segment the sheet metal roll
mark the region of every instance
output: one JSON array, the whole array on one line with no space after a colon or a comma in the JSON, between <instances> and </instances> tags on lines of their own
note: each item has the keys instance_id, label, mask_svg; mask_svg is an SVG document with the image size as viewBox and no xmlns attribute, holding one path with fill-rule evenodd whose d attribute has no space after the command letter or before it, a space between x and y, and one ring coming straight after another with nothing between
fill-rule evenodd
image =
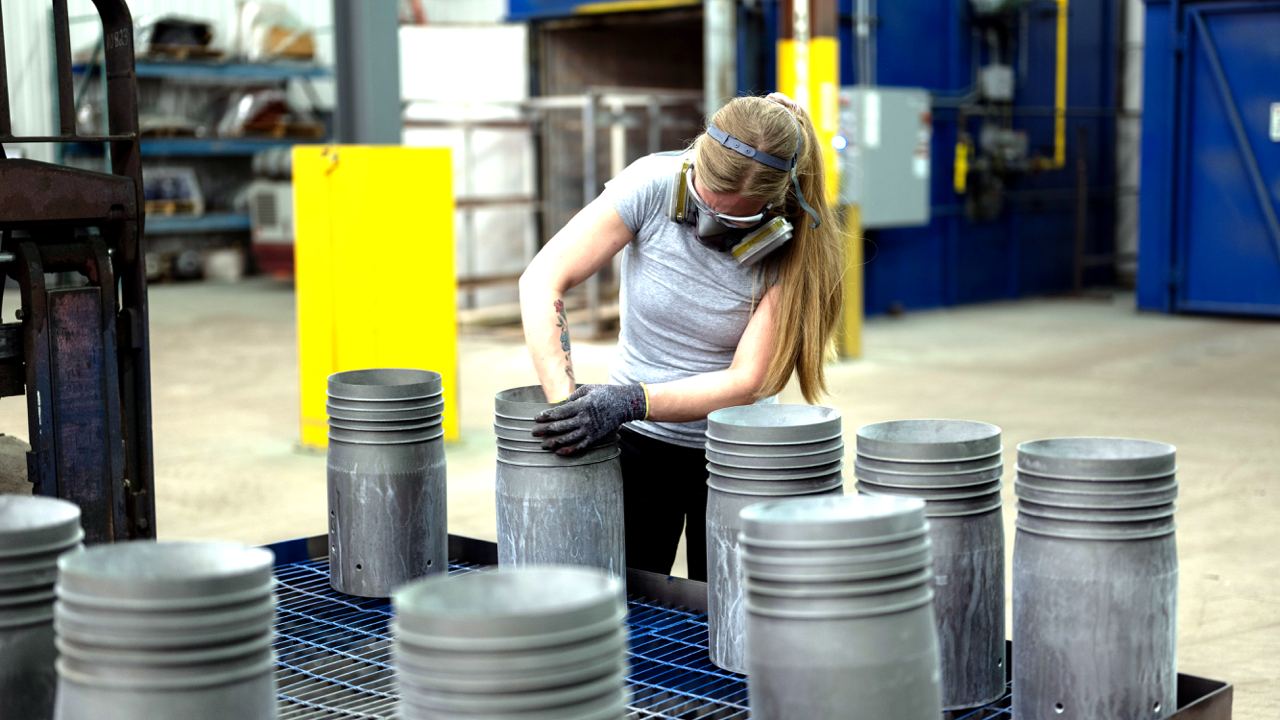
<instances>
[{"instance_id":1,"label":"sheet metal roll","mask_svg":"<svg viewBox=\"0 0 1280 720\"><path fill-rule=\"evenodd\" d=\"M925 501L933 552L934 601L941 655L943 708L949 712L983 706L998 699L1005 691L1005 647L1004 538L1000 480L1002 473L1000 428L989 424L962 420L929 419L881 422L858 429L857 488L860 494L914 497Z\"/></svg>"},{"instance_id":2,"label":"sheet metal roll","mask_svg":"<svg viewBox=\"0 0 1280 720\"><path fill-rule=\"evenodd\" d=\"M626 573L622 478L616 436L576 456L565 457L541 449L541 439L532 437L533 417L550 407L540 387L509 388L495 396L495 424L498 451L496 484L498 552L500 566L555 565L579 565L599 568L624 581Z\"/></svg>"},{"instance_id":3,"label":"sheet metal roll","mask_svg":"<svg viewBox=\"0 0 1280 720\"><path fill-rule=\"evenodd\" d=\"M340 592L367 597L386 597L396 587L418 577L447 570L446 472L442 422L443 405L440 374L428 371L400 369L377 369L337 373L329 378L329 411L328 488L331 585Z\"/></svg>"},{"instance_id":4,"label":"sheet metal roll","mask_svg":"<svg viewBox=\"0 0 1280 720\"><path fill-rule=\"evenodd\" d=\"M1161 718L1176 710L1176 636L1177 562L1173 499L1176 494L1175 447L1163 443L1115 438L1063 438L1029 442L1019 445L1017 491L1019 502L1014 557L1014 714L1020 718Z\"/></svg>"},{"instance_id":5,"label":"sheet metal roll","mask_svg":"<svg viewBox=\"0 0 1280 720\"><path fill-rule=\"evenodd\" d=\"M939 660L924 504L921 500L893 497L846 496L794 499L752 505L741 512L741 544L746 585L749 691L752 717L767 720L849 717L890 717L900 720L937 720L941 713Z\"/></svg>"}]
</instances>

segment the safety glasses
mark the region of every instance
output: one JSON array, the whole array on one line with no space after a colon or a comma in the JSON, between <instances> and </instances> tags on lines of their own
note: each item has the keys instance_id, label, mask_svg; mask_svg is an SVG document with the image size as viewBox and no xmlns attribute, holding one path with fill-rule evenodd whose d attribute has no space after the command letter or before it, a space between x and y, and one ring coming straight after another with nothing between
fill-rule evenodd
<instances>
[{"instance_id":1,"label":"safety glasses","mask_svg":"<svg viewBox=\"0 0 1280 720\"><path fill-rule=\"evenodd\" d=\"M763 221L772 205L765 205L760 212L750 216L734 216L720 213L711 208L697 193L694 183L694 173L692 169L684 174L689 194L698 208L699 212L705 213L713 217L719 222L730 227L745 228L753 227Z\"/></svg>"}]
</instances>

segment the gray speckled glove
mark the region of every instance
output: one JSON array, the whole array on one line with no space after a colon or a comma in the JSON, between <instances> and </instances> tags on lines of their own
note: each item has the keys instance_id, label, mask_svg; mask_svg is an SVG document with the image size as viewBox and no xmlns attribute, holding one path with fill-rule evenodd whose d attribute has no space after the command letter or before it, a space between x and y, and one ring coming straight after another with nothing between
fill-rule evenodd
<instances>
[{"instance_id":1,"label":"gray speckled glove","mask_svg":"<svg viewBox=\"0 0 1280 720\"><path fill-rule=\"evenodd\" d=\"M562 455L571 455L581 451L616 433L624 423L644 419L647 414L647 402L645 390L640 384L626 385L585 385L577 389L565 403L544 411L535 418L534 436L545 438L542 447Z\"/></svg>"}]
</instances>

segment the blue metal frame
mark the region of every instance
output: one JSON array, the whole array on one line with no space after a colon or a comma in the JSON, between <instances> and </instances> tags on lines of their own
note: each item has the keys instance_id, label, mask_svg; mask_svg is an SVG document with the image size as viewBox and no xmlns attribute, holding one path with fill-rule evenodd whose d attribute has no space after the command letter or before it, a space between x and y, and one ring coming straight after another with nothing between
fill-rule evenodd
<instances>
[{"instance_id":1,"label":"blue metal frame","mask_svg":"<svg viewBox=\"0 0 1280 720\"><path fill-rule=\"evenodd\" d=\"M330 77L331 73L329 68L308 63L288 62L258 63L232 63L189 61L157 61L139 59L136 64L136 73L138 78L160 78L248 83L275 83L292 79L314 79ZM100 66L84 64L73 65L73 74L83 74L91 70L100 71Z\"/></svg>"},{"instance_id":2,"label":"blue metal frame","mask_svg":"<svg viewBox=\"0 0 1280 720\"><path fill-rule=\"evenodd\" d=\"M628 0L508 0L506 19L512 22L561 18L581 14L581 6L592 6L592 13L598 13L611 4L617 5L619 11L649 10L642 1ZM669 4L660 1L652 3L652 9L669 9L674 6L698 6L701 0L670 0Z\"/></svg>"},{"instance_id":3,"label":"blue metal frame","mask_svg":"<svg viewBox=\"0 0 1280 720\"><path fill-rule=\"evenodd\" d=\"M224 232L247 232L252 228L249 214L237 213L208 213L194 216L188 215L148 215L145 230L146 235L211 233Z\"/></svg>"},{"instance_id":4,"label":"blue metal frame","mask_svg":"<svg viewBox=\"0 0 1280 720\"><path fill-rule=\"evenodd\" d=\"M279 713L282 720L322 713L334 716L394 717L399 693L395 686L389 622L394 612L387 600L346 596L330 588L327 560L306 558L309 540L297 540L270 546L277 556L276 575L277 614L275 640ZM750 716L746 677L713 666L707 652L708 632L706 614L633 594L628 601L628 718L669 719L703 717L744 720ZM954 713L954 720L1010 717L1008 687L1004 697L988 706ZM455 560L450 562L450 575L471 573L483 567L475 563Z\"/></svg>"},{"instance_id":5,"label":"blue metal frame","mask_svg":"<svg viewBox=\"0 0 1280 720\"><path fill-rule=\"evenodd\" d=\"M1224 37L1215 37L1211 19L1243 14L1265 14L1280 21L1280 2L1175 2L1148 0L1144 129L1138 307L1151 310L1280 316L1280 222L1276 208L1280 195L1267 189L1266 172L1241 113L1240 92L1255 103L1272 87L1259 74L1275 68L1275 44L1251 42L1239 35L1242 27L1265 35L1258 23L1228 25L1220 30ZM1278 151L1265 143L1273 172ZM1234 73L1223 60L1232 58ZM1228 37L1234 44L1220 45ZM1167 194L1154 190L1166 186Z\"/></svg>"},{"instance_id":6,"label":"blue metal frame","mask_svg":"<svg viewBox=\"0 0 1280 720\"><path fill-rule=\"evenodd\" d=\"M326 139L292 138L143 138L141 142L141 156L146 157L213 157L217 156L248 157L267 149L291 147L295 145L325 143ZM67 156L101 156L101 143L78 143L64 146L63 152Z\"/></svg>"}]
</instances>

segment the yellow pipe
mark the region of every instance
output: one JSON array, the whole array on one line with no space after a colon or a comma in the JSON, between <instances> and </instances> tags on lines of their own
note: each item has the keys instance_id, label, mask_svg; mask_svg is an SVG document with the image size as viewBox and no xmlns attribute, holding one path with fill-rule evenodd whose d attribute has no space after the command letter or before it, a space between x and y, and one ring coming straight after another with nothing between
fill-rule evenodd
<instances>
[{"instance_id":1,"label":"yellow pipe","mask_svg":"<svg viewBox=\"0 0 1280 720\"><path fill-rule=\"evenodd\" d=\"M1068 22L1069 18L1068 10L1069 0L1057 0L1057 35L1054 112L1054 151L1051 169L1059 169L1065 166L1065 142L1066 126L1065 119L1066 99Z\"/></svg>"},{"instance_id":2,"label":"yellow pipe","mask_svg":"<svg viewBox=\"0 0 1280 720\"><path fill-rule=\"evenodd\" d=\"M846 245L843 309L841 321L836 340L838 355L846 359L859 358L862 354L863 296L864 279L863 270L863 234L860 218L860 207L856 205L844 206L844 234Z\"/></svg>"},{"instance_id":3,"label":"yellow pipe","mask_svg":"<svg viewBox=\"0 0 1280 720\"><path fill-rule=\"evenodd\" d=\"M953 169L953 186L956 194L963 195L967 189L967 178L971 148L968 139L962 136L956 143L955 152L955 159Z\"/></svg>"},{"instance_id":4,"label":"yellow pipe","mask_svg":"<svg viewBox=\"0 0 1280 720\"><path fill-rule=\"evenodd\" d=\"M587 2L574 7L574 12L578 14L603 14L619 12L627 12L661 10L700 5L703 0L603 0L596 2Z\"/></svg>"}]
</instances>

